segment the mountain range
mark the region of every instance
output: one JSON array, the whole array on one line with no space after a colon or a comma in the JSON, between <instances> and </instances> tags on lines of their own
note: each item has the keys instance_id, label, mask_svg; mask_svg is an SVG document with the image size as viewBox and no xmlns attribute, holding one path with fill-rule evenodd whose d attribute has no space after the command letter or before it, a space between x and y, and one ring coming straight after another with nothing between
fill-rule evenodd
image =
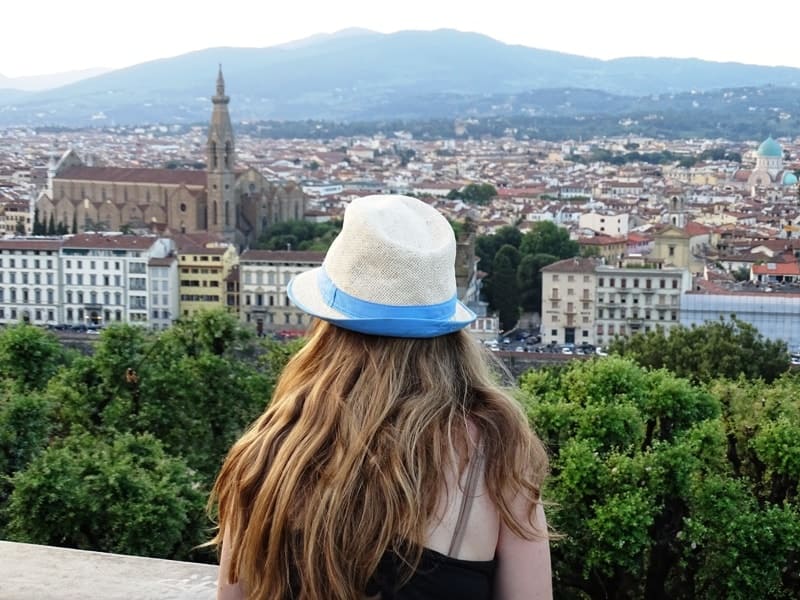
<instances>
[{"instance_id":1,"label":"mountain range","mask_svg":"<svg viewBox=\"0 0 800 600\"><path fill-rule=\"evenodd\" d=\"M697 95L721 89L735 99L743 95L731 90L769 86L779 89L791 106L800 101L800 69L670 58L624 58L607 61L499 42L484 35L451 30L409 31L385 34L355 28L330 35L320 35L288 44L261 48L211 48L103 73L48 90L0 89L0 125L59 126L164 123L200 123L208 120L218 66L222 64L234 121L322 119L352 121L387 119L451 118L499 114L556 115L624 114L632 110L675 110L675 101L696 109Z\"/></svg>"}]
</instances>

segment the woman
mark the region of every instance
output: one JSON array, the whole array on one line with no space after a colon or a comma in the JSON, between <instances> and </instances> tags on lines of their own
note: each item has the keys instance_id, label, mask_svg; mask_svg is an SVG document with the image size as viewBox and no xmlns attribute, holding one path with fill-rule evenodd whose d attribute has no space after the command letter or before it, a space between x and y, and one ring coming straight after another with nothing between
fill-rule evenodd
<instances>
[{"instance_id":1,"label":"woman","mask_svg":"<svg viewBox=\"0 0 800 600\"><path fill-rule=\"evenodd\" d=\"M291 281L288 294L297 307L316 317L305 346L286 366L267 410L231 449L215 485L211 501L218 506L219 528L213 542L222 546L218 598L359 600L363 598L527 599L552 597L547 529L538 493L548 465L545 453L518 404L495 384L479 343L463 330L476 316L456 298L455 239L449 223L433 207L405 196L372 196L353 201L346 210L343 227L320 268L300 274Z\"/></svg>"}]
</instances>

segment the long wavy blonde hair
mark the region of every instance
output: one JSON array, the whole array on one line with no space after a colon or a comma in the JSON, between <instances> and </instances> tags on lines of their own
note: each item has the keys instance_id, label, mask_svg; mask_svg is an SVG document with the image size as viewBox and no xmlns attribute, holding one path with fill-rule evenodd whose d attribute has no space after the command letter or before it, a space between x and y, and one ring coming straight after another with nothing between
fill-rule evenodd
<instances>
[{"instance_id":1,"label":"long wavy blonde hair","mask_svg":"<svg viewBox=\"0 0 800 600\"><path fill-rule=\"evenodd\" d=\"M485 460L485 483L504 523L517 535L530 540L548 535L535 524L535 510L547 465L546 453L516 401L495 383L480 344L464 331L430 339L404 339L361 335L318 320L311 328L307 343L286 366L268 408L230 450L214 487L209 506L218 508L218 530L211 544L229 544L230 562L228 571L219 575L229 582L239 581L249 599L285 598L349 600L360 599L386 550L397 552L410 574L418 563L443 485L443 466L459 455L462 471L475 449L468 432L468 421L478 431ZM511 501L521 495L530 502L526 520L512 513Z\"/></svg>"}]
</instances>

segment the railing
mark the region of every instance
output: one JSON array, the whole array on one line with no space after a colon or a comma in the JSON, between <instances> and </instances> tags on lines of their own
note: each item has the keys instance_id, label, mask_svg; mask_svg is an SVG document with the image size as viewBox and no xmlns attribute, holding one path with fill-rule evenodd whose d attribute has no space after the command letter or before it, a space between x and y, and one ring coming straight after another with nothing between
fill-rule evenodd
<instances>
[{"instance_id":1,"label":"railing","mask_svg":"<svg viewBox=\"0 0 800 600\"><path fill-rule=\"evenodd\" d=\"M0 598L18 600L163 600L214 600L218 568L214 565L173 561L0 541Z\"/></svg>"}]
</instances>

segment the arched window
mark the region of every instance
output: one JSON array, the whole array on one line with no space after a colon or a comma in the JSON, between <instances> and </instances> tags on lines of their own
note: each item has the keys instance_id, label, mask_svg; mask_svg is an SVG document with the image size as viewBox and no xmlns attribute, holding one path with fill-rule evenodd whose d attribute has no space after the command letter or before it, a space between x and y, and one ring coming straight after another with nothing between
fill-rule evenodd
<instances>
[{"instance_id":1,"label":"arched window","mask_svg":"<svg viewBox=\"0 0 800 600\"><path fill-rule=\"evenodd\" d=\"M218 203L215 201L213 205L213 209L212 214L213 212L213 225L217 225L218 223Z\"/></svg>"},{"instance_id":2,"label":"arched window","mask_svg":"<svg viewBox=\"0 0 800 600\"><path fill-rule=\"evenodd\" d=\"M225 150L224 161L226 170L231 168L231 162L232 146L230 142L231 141L227 141L225 145Z\"/></svg>"},{"instance_id":3,"label":"arched window","mask_svg":"<svg viewBox=\"0 0 800 600\"><path fill-rule=\"evenodd\" d=\"M224 207L225 211L224 220L225 218L225 226L229 226L230 225L229 212L229 202L225 201Z\"/></svg>"},{"instance_id":4,"label":"arched window","mask_svg":"<svg viewBox=\"0 0 800 600\"><path fill-rule=\"evenodd\" d=\"M217 150L216 142L212 141L210 145L210 149L212 169L216 169L218 167L218 163Z\"/></svg>"}]
</instances>

